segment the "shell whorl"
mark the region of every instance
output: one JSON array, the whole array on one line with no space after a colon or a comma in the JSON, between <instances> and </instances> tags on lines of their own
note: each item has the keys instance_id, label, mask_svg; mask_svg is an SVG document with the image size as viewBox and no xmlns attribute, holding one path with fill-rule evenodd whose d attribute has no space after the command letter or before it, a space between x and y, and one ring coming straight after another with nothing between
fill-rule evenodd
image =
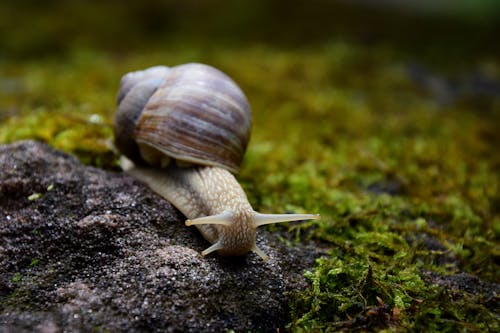
<instances>
[{"instance_id":1,"label":"shell whorl","mask_svg":"<svg viewBox=\"0 0 500 333\"><path fill-rule=\"evenodd\" d=\"M146 70L127 74L122 79L120 91L118 95L118 110L115 122L115 131L118 148L128 157L137 162L143 162L138 147L145 146L175 159L196 164L218 166L237 173L250 137L251 123L250 108L244 94L235 82L225 74L210 66L192 63L173 67L153 67Z\"/></svg>"},{"instance_id":2,"label":"shell whorl","mask_svg":"<svg viewBox=\"0 0 500 333\"><path fill-rule=\"evenodd\" d=\"M153 94L163 82L170 68L163 66L155 66L145 70L132 72L128 73L122 77L117 99L118 108L115 117L114 127L115 135L115 142L117 147L125 156L138 163L143 164L144 162L141 157L138 145L135 141L134 134L137 123L146 104Z\"/></svg>"}]
</instances>

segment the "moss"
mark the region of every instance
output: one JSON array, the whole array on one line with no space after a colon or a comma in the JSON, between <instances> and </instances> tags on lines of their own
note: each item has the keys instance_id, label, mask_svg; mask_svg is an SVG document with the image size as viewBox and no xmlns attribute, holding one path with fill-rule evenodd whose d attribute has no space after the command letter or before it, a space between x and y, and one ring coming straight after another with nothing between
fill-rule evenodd
<instances>
[{"instance_id":1,"label":"moss","mask_svg":"<svg viewBox=\"0 0 500 333\"><path fill-rule=\"evenodd\" d=\"M16 272L12 278L12 282L17 283L21 281L22 277L22 276L18 271L17 274Z\"/></svg>"},{"instance_id":2,"label":"moss","mask_svg":"<svg viewBox=\"0 0 500 333\"><path fill-rule=\"evenodd\" d=\"M110 124L104 124L94 120L96 117L93 115L88 118L76 113L57 112L39 111L20 117L12 117L0 125L0 142L6 143L26 139L33 139L48 143L56 148L76 155L83 163L94 165L101 167L112 168L116 163L116 156L112 149L112 130Z\"/></svg>"},{"instance_id":3,"label":"moss","mask_svg":"<svg viewBox=\"0 0 500 333\"><path fill-rule=\"evenodd\" d=\"M441 59L447 71L431 66L414 68L413 59L390 45L370 46L333 40L323 45L299 49L272 48L264 45L212 47L185 44L175 52L160 49L132 52L117 58L115 54L75 49L62 63L52 59L6 63L1 71L19 79L23 88L6 97L16 115L0 122L0 143L32 137L76 155L85 163L111 169L115 167L117 155L112 146L112 122L115 95L120 76L127 71L160 63L173 64L192 61L209 63L227 72L242 86L252 105L254 121L253 135L239 178L255 209L266 212L318 212L323 215L320 221L268 227L290 232L298 243L307 239L329 250L306 275L311 283L310 287L293 295L291 330L298 331L346 329L464 331L498 330L498 320L485 292L472 292L440 286L427 275L453 276L464 271L485 281L498 282L500 222L498 168L500 164L497 145L500 136L496 127L500 119L500 102L497 95L474 93L472 72L495 82L500 82L500 63L495 59L478 58L468 64ZM429 82L439 83L440 91Z\"/></svg>"},{"instance_id":4,"label":"moss","mask_svg":"<svg viewBox=\"0 0 500 333\"><path fill-rule=\"evenodd\" d=\"M316 270L305 273L312 283L312 288L296 296L293 306L293 322L290 327L295 331L355 329L388 329L398 331L402 329L420 330L424 327L432 331L483 330L487 328L495 331L499 326L494 314L487 306L484 295L471 295L465 292L455 291L461 295L450 295L450 290L430 284L423 272L434 271L444 275L460 271L459 260L443 261L442 257L451 252L464 259L463 249L453 249L454 243L450 241L437 250L429 240L421 237L427 232L432 235L433 231L422 217L416 218L418 211L405 201L392 198L386 195L365 197L354 205L352 195L347 194L347 199L337 192L339 205L337 221L325 221L315 225L314 235L332 244L334 248L327 257L318 259ZM491 242L488 247L483 254L493 250ZM492 270L497 268L495 264L490 263ZM490 271L491 277L495 276L496 272Z\"/></svg>"}]
</instances>

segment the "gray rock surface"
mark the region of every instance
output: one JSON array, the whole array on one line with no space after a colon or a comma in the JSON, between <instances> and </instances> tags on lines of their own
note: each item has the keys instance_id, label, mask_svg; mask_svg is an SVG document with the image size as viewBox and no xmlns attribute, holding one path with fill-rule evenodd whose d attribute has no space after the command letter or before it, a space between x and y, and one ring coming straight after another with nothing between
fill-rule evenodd
<instances>
[{"instance_id":1,"label":"gray rock surface","mask_svg":"<svg viewBox=\"0 0 500 333\"><path fill-rule=\"evenodd\" d=\"M291 292L306 286L303 270L312 267L317 251L309 247L288 248L273 235L263 230L259 231L258 245L272 258L266 263L253 254L240 258L225 258L214 254L204 258L198 253L209 245L195 229L184 227L182 214L130 176L81 165L75 158L31 140L0 146L0 332L81 332L98 331L121 332L222 332L232 329L236 331L274 331L285 326L289 317L288 298Z\"/></svg>"}]
</instances>

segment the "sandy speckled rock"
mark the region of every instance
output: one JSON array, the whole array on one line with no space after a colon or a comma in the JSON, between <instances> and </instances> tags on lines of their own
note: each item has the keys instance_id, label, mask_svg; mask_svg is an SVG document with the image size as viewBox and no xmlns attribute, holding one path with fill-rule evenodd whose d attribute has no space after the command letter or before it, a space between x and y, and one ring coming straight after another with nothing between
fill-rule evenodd
<instances>
[{"instance_id":1,"label":"sandy speckled rock","mask_svg":"<svg viewBox=\"0 0 500 333\"><path fill-rule=\"evenodd\" d=\"M226 258L214 255L204 258L198 253L208 245L195 229L184 227L182 214L130 176L81 165L75 158L31 140L0 146L0 275L0 332L63 332L107 331L114 332L170 331L217 332L233 329L237 331L272 331L285 325L288 319L288 292L305 287L303 271L311 266L318 253L309 248L287 248L273 235L263 230L259 231L258 245L272 257L266 264L253 253L243 258Z\"/></svg>"}]
</instances>

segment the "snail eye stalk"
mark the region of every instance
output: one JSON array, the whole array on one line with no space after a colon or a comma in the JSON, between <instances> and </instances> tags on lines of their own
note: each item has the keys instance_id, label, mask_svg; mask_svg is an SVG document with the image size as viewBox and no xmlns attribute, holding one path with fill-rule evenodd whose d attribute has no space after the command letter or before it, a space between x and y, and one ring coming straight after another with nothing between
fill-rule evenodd
<instances>
[{"instance_id":1,"label":"snail eye stalk","mask_svg":"<svg viewBox=\"0 0 500 333\"><path fill-rule=\"evenodd\" d=\"M254 215L254 225L257 227L263 225L277 223L296 221L309 220L317 220L321 218L319 214L263 214L255 212Z\"/></svg>"}]
</instances>

